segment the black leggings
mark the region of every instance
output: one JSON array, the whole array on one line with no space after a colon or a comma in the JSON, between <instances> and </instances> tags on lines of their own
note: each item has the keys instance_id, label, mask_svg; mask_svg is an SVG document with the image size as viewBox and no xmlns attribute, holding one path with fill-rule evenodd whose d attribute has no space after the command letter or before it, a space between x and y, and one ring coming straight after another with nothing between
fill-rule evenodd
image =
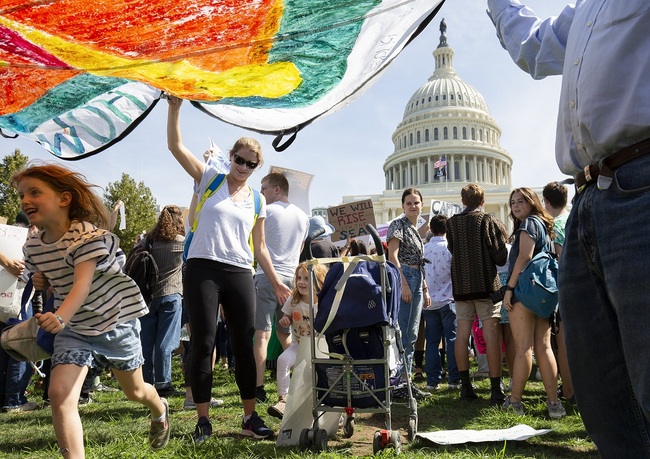
<instances>
[{"instance_id":1,"label":"black leggings","mask_svg":"<svg viewBox=\"0 0 650 459\"><path fill-rule=\"evenodd\" d=\"M189 259L186 264L184 279L184 296L187 303L191 335L191 347L190 380L195 403L210 402L213 373L212 368L212 359L217 331L217 320L219 304L223 305L227 326L230 332L232 349L235 360L235 376L241 398L245 400L255 398L256 376L256 365L253 350L255 305L256 301L255 288L251 270L237 267L206 259Z\"/></svg>"}]
</instances>

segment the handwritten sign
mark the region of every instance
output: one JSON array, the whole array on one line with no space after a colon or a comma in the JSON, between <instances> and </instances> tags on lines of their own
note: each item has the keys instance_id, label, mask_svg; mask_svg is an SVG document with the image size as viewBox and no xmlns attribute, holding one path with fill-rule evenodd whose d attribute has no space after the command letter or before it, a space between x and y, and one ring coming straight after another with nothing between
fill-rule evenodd
<instances>
[{"instance_id":1,"label":"handwritten sign","mask_svg":"<svg viewBox=\"0 0 650 459\"><path fill-rule=\"evenodd\" d=\"M355 238L369 235L365 225L369 224L376 227L372 202L369 198L368 200L357 201L333 207L328 208L328 221L335 228L335 232L331 236L332 241L345 240L349 238Z\"/></svg>"},{"instance_id":2,"label":"handwritten sign","mask_svg":"<svg viewBox=\"0 0 650 459\"><path fill-rule=\"evenodd\" d=\"M23 227L11 226L0 224L0 250L8 259L23 259L22 248L27 237L28 229ZM17 277L0 267L0 309L10 308L14 301L14 294L16 289Z\"/></svg>"}]
</instances>

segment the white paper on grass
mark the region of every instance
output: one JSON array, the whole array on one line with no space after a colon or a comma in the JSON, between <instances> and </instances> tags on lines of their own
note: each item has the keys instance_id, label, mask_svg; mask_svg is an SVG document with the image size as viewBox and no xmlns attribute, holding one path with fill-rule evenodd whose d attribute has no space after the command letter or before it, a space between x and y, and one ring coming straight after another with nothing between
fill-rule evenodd
<instances>
[{"instance_id":1,"label":"white paper on grass","mask_svg":"<svg viewBox=\"0 0 650 459\"><path fill-rule=\"evenodd\" d=\"M524 424L520 424L507 429L497 429L475 430L466 429L456 430L449 430L432 432L418 433L417 436L423 439L442 445L454 445L458 444L503 441L523 441L535 436L544 435L554 429L541 429L537 430Z\"/></svg>"}]
</instances>

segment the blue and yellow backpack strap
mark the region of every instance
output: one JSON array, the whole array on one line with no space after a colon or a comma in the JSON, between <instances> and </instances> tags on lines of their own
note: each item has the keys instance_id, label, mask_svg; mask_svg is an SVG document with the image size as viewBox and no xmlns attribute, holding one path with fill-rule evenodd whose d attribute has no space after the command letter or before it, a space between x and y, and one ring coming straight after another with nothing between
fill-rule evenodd
<instances>
[{"instance_id":1,"label":"blue and yellow backpack strap","mask_svg":"<svg viewBox=\"0 0 650 459\"><path fill-rule=\"evenodd\" d=\"M254 214L253 229L255 226L261 210L261 200L260 193L256 190L250 187L249 187L253 196L254 206L255 213ZM249 236L249 247L254 255L254 247L252 235L252 230Z\"/></svg>"},{"instance_id":2,"label":"blue and yellow backpack strap","mask_svg":"<svg viewBox=\"0 0 650 459\"><path fill-rule=\"evenodd\" d=\"M185 263L187 257L193 236L198 226L199 215L200 211L206 200L217 192L226 181L227 175L225 174L218 174L212 178L197 205L194 213L194 217L189 234L185 237L184 249L182 258Z\"/></svg>"}]
</instances>

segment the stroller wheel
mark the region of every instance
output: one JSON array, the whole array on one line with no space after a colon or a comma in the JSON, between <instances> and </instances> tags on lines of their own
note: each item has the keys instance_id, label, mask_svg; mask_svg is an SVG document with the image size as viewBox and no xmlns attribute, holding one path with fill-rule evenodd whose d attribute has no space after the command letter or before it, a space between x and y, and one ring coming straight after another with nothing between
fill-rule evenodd
<instances>
[{"instance_id":1,"label":"stroller wheel","mask_svg":"<svg viewBox=\"0 0 650 459\"><path fill-rule=\"evenodd\" d=\"M409 441L413 441L414 440L417 433L417 418L410 418L409 420L407 432L407 437Z\"/></svg>"},{"instance_id":2,"label":"stroller wheel","mask_svg":"<svg viewBox=\"0 0 650 459\"><path fill-rule=\"evenodd\" d=\"M396 430L391 432L390 438L390 442L393 446L395 449L396 454L399 454L401 451L401 439L399 431Z\"/></svg>"},{"instance_id":3,"label":"stroller wheel","mask_svg":"<svg viewBox=\"0 0 650 459\"><path fill-rule=\"evenodd\" d=\"M380 430L375 431L375 432L373 436L373 454L376 454L382 450L383 450L384 445L382 443L382 434Z\"/></svg>"},{"instance_id":4,"label":"stroller wheel","mask_svg":"<svg viewBox=\"0 0 650 459\"><path fill-rule=\"evenodd\" d=\"M305 428L301 431L299 439L299 448L302 450L307 450L309 447L309 433L310 429L309 428Z\"/></svg>"},{"instance_id":5,"label":"stroller wheel","mask_svg":"<svg viewBox=\"0 0 650 459\"><path fill-rule=\"evenodd\" d=\"M345 438L349 438L353 436L354 432L354 419L352 419L348 418L344 426L344 434Z\"/></svg>"},{"instance_id":6,"label":"stroller wheel","mask_svg":"<svg viewBox=\"0 0 650 459\"><path fill-rule=\"evenodd\" d=\"M326 451L327 449L328 444L327 431L324 429L320 429L316 432L315 439L315 449L318 451Z\"/></svg>"}]
</instances>

